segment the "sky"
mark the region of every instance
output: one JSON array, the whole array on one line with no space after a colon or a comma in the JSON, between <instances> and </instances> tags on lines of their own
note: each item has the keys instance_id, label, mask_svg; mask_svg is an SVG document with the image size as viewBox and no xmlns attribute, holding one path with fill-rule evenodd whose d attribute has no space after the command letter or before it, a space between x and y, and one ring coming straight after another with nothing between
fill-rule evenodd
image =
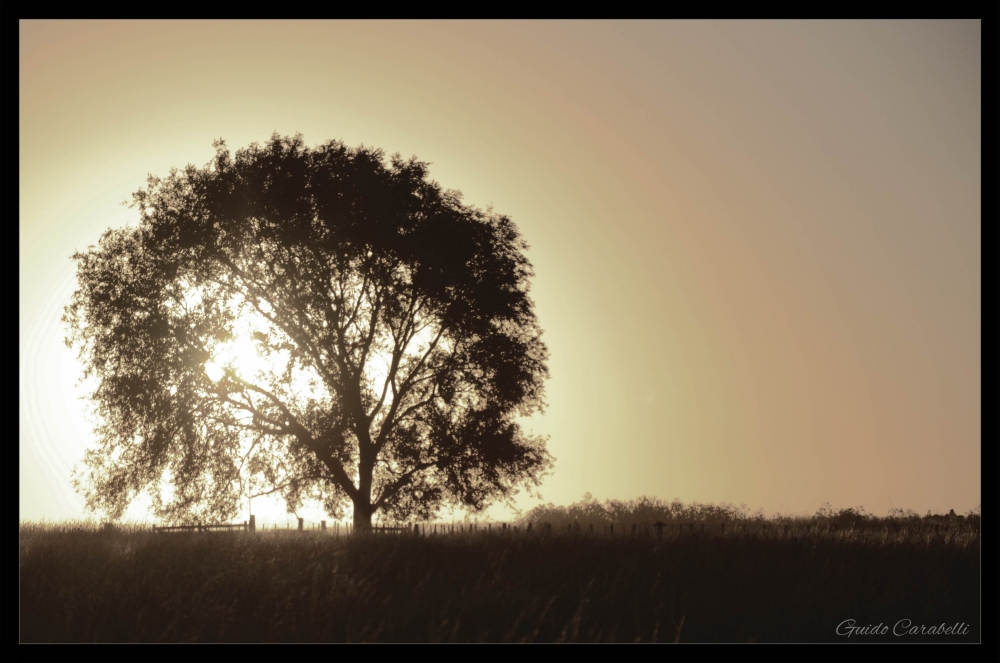
<instances>
[{"instance_id":1,"label":"sky","mask_svg":"<svg viewBox=\"0 0 1000 663\"><path fill-rule=\"evenodd\" d=\"M550 355L545 412L524 423L529 432L546 436L556 463L536 496L521 494L516 506L650 496L689 502L743 504L769 512L812 514L824 503L882 514L891 508L965 512L981 503L981 22L976 21L20 21L19 137L19 460L21 520L90 519L70 475L94 440L75 353L66 347L60 317L76 286L73 253L96 243L103 230L136 222L137 212L121 205L147 178L188 164L207 165L218 137L233 149L300 132L309 146L335 139L420 158L443 188L462 190L465 202L511 216L527 242L535 273L531 293ZM254 508L284 523L280 504ZM128 516L142 520L145 508L137 503Z\"/></svg>"}]
</instances>

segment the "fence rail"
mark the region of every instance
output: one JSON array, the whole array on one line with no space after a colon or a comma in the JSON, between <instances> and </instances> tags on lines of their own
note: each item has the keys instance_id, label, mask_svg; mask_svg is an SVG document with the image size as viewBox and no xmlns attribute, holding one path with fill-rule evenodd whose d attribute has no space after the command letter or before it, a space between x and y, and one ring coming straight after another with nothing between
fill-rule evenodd
<instances>
[{"instance_id":1,"label":"fence rail","mask_svg":"<svg viewBox=\"0 0 1000 663\"><path fill-rule=\"evenodd\" d=\"M153 531L157 533L183 532L186 531L209 532L216 531L249 531L248 523L241 523L239 524L203 524L175 526L153 526Z\"/></svg>"}]
</instances>

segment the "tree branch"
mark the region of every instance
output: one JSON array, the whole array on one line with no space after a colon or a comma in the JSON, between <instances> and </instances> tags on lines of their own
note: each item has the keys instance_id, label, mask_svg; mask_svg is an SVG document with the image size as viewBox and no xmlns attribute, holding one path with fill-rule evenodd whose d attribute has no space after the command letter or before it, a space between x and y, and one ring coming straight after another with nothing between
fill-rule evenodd
<instances>
[{"instance_id":1,"label":"tree branch","mask_svg":"<svg viewBox=\"0 0 1000 663\"><path fill-rule=\"evenodd\" d=\"M373 506L374 510L377 510L384 506L386 502L398 493L407 484L416 473L423 470L436 465L436 461L432 462L419 463L399 477L391 484L383 488L380 496Z\"/></svg>"},{"instance_id":2,"label":"tree branch","mask_svg":"<svg viewBox=\"0 0 1000 663\"><path fill-rule=\"evenodd\" d=\"M308 449L314 453L330 470L334 479L348 495L353 497L359 492L338 460L328 453L323 453L324 451L309 432L297 419L280 399L268 390L243 380L230 369L225 369L226 375L234 382L245 388L256 392L268 398L284 415L291 433Z\"/></svg>"},{"instance_id":3,"label":"tree branch","mask_svg":"<svg viewBox=\"0 0 1000 663\"><path fill-rule=\"evenodd\" d=\"M436 347L442 336L445 330L444 324L442 325L433 341L429 345L427 350L418 362L408 374L400 387L398 395L394 399L386 416L380 428L379 434L376 439L376 448L381 449L384 445L388 433L395 425L395 415L399 407L399 403L403 401L407 393L414 383L414 379L416 374L422 367L424 363Z\"/></svg>"},{"instance_id":4,"label":"tree branch","mask_svg":"<svg viewBox=\"0 0 1000 663\"><path fill-rule=\"evenodd\" d=\"M266 291L256 284L254 279L241 269L230 259L226 256L219 256L220 261L230 269L243 283L245 290L234 286L220 279L210 279L227 290L233 295L241 297L266 319L284 332L294 341L302 347L313 360L320 375L331 390L339 395L343 395L341 387L337 380L329 373L318 349L313 346L309 333L279 313L282 309L266 295ZM263 311L257 300L265 301L274 313L273 315ZM251 300L247 295L247 291L254 296Z\"/></svg>"}]
</instances>

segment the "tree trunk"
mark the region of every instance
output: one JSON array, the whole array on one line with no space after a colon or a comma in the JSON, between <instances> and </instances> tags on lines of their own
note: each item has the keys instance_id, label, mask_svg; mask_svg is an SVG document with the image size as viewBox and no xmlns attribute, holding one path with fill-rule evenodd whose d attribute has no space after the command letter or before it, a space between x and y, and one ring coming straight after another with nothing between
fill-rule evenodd
<instances>
[{"instance_id":1,"label":"tree trunk","mask_svg":"<svg viewBox=\"0 0 1000 663\"><path fill-rule=\"evenodd\" d=\"M354 500L354 509L353 518L354 530L359 533L371 531L372 526L371 522L373 511L370 501L366 496L359 499Z\"/></svg>"},{"instance_id":2,"label":"tree trunk","mask_svg":"<svg viewBox=\"0 0 1000 663\"><path fill-rule=\"evenodd\" d=\"M374 459L369 457L367 453L362 453L359 466L359 488L357 497L353 498L354 510L353 521L356 532L371 531L371 520L374 512L371 502L371 494Z\"/></svg>"}]
</instances>

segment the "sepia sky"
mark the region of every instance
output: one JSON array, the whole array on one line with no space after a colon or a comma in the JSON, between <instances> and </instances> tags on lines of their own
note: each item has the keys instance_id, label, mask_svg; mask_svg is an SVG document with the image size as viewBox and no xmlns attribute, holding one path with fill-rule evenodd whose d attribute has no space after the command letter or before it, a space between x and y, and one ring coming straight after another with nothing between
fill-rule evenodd
<instances>
[{"instance_id":1,"label":"sepia sky","mask_svg":"<svg viewBox=\"0 0 1000 663\"><path fill-rule=\"evenodd\" d=\"M589 492L598 500L649 495L686 501L742 503L771 512L812 513L824 502L883 514L891 507L963 513L980 503L981 383L981 30L980 21L617 21L407 22L20 21L19 417L20 518L30 520L86 517L69 475L92 440L74 354L64 346L60 316L76 285L71 253L95 243L104 229L135 222L137 214L121 205L152 174L211 160L213 139L224 138L232 150L282 134L302 133L308 146L334 138L421 158L442 187L462 190L466 202L512 216L528 243L536 273L531 293L551 356L546 411L525 426L547 436L556 467L540 489L545 502L571 503Z\"/></svg>"}]
</instances>

